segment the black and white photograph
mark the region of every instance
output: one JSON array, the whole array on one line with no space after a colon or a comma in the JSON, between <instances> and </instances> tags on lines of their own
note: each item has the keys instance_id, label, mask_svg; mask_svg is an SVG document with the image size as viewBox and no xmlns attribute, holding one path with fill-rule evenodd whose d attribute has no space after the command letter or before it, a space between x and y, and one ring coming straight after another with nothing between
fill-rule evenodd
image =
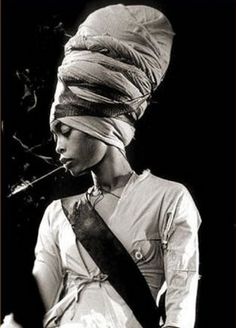
<instances>
[{"instance_id":1,"label":"black and white photograph","mask_svg":"<svg viewBox=\"0 0 236 328\"><path fill-rule=\"evenodd\" d=\"M2 133L1 264L1 328L235 328L235 303L235 237L236 231L235 204L235 4L233 0L152 0L147 1L71 0L2 0L2 97L1 122Z\"/></svg>"}]
</instances>

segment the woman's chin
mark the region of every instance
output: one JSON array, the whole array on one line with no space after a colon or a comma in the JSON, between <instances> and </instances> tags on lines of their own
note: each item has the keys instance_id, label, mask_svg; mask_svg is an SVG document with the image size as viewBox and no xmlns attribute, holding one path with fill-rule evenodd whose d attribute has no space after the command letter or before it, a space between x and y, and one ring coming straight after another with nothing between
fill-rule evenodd
<instances>
[{"instance_id":1,"label":"woman's chin","mask_svg":"<svg viewBox=\"0 0 236 328\"><path fill-rule=\"evenodd\" d=\"M72 176L76 177L81 176L88 173L89 171L88 169L84 169L83 171L83 169L79 169L72 168L68 170Z\"/></svg>"},{"instance_id":2,"label":"woman's chin","mask_svg":"<svg viewBox=\"0 0 236 328\"><path fill-rule=\"evenodd\" d=\"M80 171L73 169L69 169L68 171L72 176L76 177L80 175Z\"/></svg>"}]
</instances>

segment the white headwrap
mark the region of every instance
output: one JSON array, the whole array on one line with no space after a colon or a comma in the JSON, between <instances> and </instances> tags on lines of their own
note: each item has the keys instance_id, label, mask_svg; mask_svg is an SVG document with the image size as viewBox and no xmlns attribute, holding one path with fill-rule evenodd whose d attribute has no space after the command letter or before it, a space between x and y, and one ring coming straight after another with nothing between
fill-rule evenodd
<instances>
[{"instance_id":1,"label":"white headwrap","mask_svg":"<svg viewBox=\"0 0 236 328\"><path fill-rule=\"evenodd\" d=\"M168 66L170 57L173 36L173 32L170 24L166 17L158 10L147 6L126 6L119 4L99 9L88 16L84 23L80 25L76 34L68 42L65 47L65 57L58 71L58 82L54 102L51 109L50 121L67 117L78 116L77 123L81 125L83 120L83 126L87 125L87 133L92 134L96 125L96 135L102 139L107 132L106 127L107 121L98 128L98 122L89 129L89 125L93 121L86 119L86 125L83 116L110 118L115 130L118 126L113 119L123 120L125 115L127 121L132 123L142 116L153 92L161 82ZM118 137L118 143L124 138ZM120 131L112 135L120 135ZM75 123L74 117L70 124ZM127 131L132 129L127 125Z\"/></svg>"}]
</instances>

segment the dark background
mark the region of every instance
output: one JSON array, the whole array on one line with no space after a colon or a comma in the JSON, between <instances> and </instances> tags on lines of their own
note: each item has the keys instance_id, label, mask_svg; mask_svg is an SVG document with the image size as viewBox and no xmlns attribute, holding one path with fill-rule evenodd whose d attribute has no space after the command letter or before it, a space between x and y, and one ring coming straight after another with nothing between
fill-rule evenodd
<instances>
[{"instance_id":1,"label":"dark background","mask_svg":"<svg viewBox=\"0 0 236 328\"><path fill-rule=\"evenodd\" d=\"M136 138L127 151L134 169L139 172L148 167L154 174L183 183L189 188L202 216L202 225L199 233L201 257L200 272L202 276L199 286L197 328L216 327L233 327L234 294L235 290L234 277L234 209L234 129L235 119L234 115L235 39L235 9L234 2L229 0L161 1L124 1L123 4L144 4L153 6L162 10L170 20L176 33L172 54L172 60L165 78L154 97L154 101L138 123ZM4 0L2 4L2 173L3 184L2 215L2 315L13 311L25 327L38 327L42 311L42 307L37 297L37 290L30 274L33 262L33 250L36 240L38 226L45 208L53 199L85 190L90 183L90 178L86 176L74 179L62 171L39 183L35 187L10 198L6 198L16 185L27 180L31 181L55 168L54 146L48 128L48 115L54 92L57 67L63 55L63 46L68 39L68 35L75 33L78 24L94 9L117 2L109 1Z\"/></svg>"}]
</instances>

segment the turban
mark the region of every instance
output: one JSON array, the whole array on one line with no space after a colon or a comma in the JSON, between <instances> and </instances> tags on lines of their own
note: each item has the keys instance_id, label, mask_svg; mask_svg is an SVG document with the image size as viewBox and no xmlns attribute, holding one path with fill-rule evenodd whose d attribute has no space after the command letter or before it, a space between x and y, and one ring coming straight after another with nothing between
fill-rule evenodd
<instances>
[{"instance_id":1,"label":"turban","mask_svg":"<svg viewBox=\"0 0 236 328\"><path fill-rule=\"evenodd\" d=\"M169 64L172 41L174 33L168 19L159 10L146 6L139 5L129 6L119 4L105 7L97 10L91 14L87 18L79 27L77 32L68 42L65 46L65 56L58 70L58 79L55 96L50 115L50 121L67 117L74 117L91 116L102 119L107 118L120 120L133 123L142 116L153 93L161 82Z\"/></svg>"}]
</instances>

